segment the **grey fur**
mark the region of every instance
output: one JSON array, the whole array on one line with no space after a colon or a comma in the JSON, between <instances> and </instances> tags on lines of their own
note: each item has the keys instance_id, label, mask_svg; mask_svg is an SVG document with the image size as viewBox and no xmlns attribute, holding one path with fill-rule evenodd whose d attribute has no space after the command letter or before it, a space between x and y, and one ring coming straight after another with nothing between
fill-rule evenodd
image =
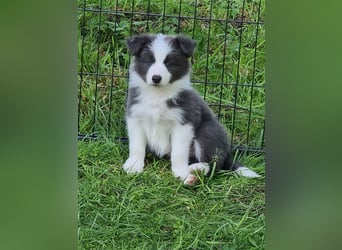
<instances>
[{"instance_id":1,"label":"grey fur","mask_svg":"<svg viewBox=\"0 0 342 250\"><path fill-rule=\"evenodd\" d=\"M229 169L233 168L228 137L222 125L218 121L208 106L200 96L198 93L193 90L184 90L178 94L178 96L167 101L167 105L171 108L177 108L183 110L183 124L189 123L193 126L195 135L194 140L200 144L201 150L201 159L197 159L194 154L195 149L191 147L190 163L202 162L213 163L215 160L217 169Z\"/></svg>"},{"instance_id":2,"label":"grey fur","mask_svg":"<svg viewBox=\"0 0 342 250\"><path fill-rule=\"evenodd\" d=\"M150 43L154 40L155 36L147 35L136 35L138 36L134 36L127 39L126 43L130 54L134 56L138 55L143 48L147 47L149 43Z\"/></svg>"},{"instance_id":3,"label":"grey fur","mask_svg":"<svg viewBox=\"0 0 342 250\"><path fill-rule=\"evenodd\" d=\"M132 105L139 103L138 98L140 94L140 91L138 87L131 87L129 89L126 101L126 115L130 116L130 109Z\"/></svg>"},{"instance_id":4,"label":"grey fur","mask_svg":"<svg viewBox=\"0 0 342 250\"><path fill-rule=\"evenodd\" d=\"M184 55L188 58L192 56L195 48L196 46L196 42L193 40L183 36L178 36L172 39L171 40L171 44L173 48L177 50L181 50Z\"/></svg>"}]
</instances>

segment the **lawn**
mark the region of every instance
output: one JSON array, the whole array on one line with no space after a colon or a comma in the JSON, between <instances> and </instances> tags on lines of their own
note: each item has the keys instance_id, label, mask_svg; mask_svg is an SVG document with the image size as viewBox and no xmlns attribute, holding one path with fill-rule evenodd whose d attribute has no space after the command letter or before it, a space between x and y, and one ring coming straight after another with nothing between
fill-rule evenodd
<instances>
[{"instance_id":1,"label":"lawn","mask_svg":"<svg viewBox=\"0 0 342 250\"><path fill-rule=\"evenodd\" d=\"M264 249L265 245L264 233L265 229L265 187L264 178L256 179L250 179L239 177L230 172L223 172L211 177L202 177L197 185L190 187L183 186L182 182L172 176L170 169L170 162L166 160L161 160L149 155L146 160L146 169L142 174L134 175L127 175L122 169L122 165L128 154L126 144L108 142L79 142L79 249ZM244 156L240 160L264 176L264 158L260 156Z\"/></svg>"},{"instance_id":2,"label":"lawn","mask_svg":"<svg viewBox=\"0 0 342 250\"><path fill-rule=\"evenodd\" d=\"M154 33L184 34L195 39L198 45L192 60L192 79L194 86L208 103L231 136L234 147L263 150L264 145L265 97L265 57L264 53L265 41L265 0L209 1L142 1L78 0L79 39L78 44L79 98L78 114L79 134L86 137L95 136L97 140L79 140L79 249L265 249L265 178L253 179L241 178L230 172L222 172L210 177L202 177L195 187L186 187L171 175L169 160L161 160L149 155L146 160L146 171L138 175L126 175L121 167L128 155L128 144L118 138L126 138L124 118L124 106L127 87L127 69L130 61L125 44L125 39L132 34L147 32ZM265 177L265 162L263 154L240 153L235 155L240 161Z\"/></svg>"}]
</instances>

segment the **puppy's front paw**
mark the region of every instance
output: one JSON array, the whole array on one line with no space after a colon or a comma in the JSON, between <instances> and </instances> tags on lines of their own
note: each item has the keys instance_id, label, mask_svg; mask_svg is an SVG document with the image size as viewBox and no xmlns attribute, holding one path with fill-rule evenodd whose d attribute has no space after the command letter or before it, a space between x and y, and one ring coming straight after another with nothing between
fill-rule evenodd
<instances>
[{"instance_id":1,"label":"puppy's front paw","mask_svg":"<svg viewBox=\"0 0 342 250\"><path fill-rule=\"evenodd\" d=\"M189 175L189 171L188 166L183 166L185 167L172 167L172 172L175 177L179 178L184 181L187 177Z\"/></svg>"},{"instance_id":2,"label":"puppy's front paw","mask_svg":"<svg viewBox=\"0 0 342 250\"><path fill-rule=\"evenodd\" d=\"M135 158L128 158L123 166L123 170L124 169L126 173L141 173L143 170L144 165L144 161L143 160L139 160Z\"/></svg>"}]
</instances>

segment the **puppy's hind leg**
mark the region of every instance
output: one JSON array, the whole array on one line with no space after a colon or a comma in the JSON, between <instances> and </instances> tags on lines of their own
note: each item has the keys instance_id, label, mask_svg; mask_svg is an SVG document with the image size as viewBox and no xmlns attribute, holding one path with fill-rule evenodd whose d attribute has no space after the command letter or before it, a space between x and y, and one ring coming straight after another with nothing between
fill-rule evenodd
<instances>
[{"instance_id":1,"label":"puppy's hind leg","mask_svg":"<svg viewBox=\"0 0 342 250\"><path fill-rule=\"evenodd\" d=\"M186 179L184 180L184 184L187 185L194 185L198 180L196 173L198 174L202 174L206 175L209 173L210 169L209 165L206 163L194 163L189 166L189 172L190 172Z\"/></svg>"}]
</instances>

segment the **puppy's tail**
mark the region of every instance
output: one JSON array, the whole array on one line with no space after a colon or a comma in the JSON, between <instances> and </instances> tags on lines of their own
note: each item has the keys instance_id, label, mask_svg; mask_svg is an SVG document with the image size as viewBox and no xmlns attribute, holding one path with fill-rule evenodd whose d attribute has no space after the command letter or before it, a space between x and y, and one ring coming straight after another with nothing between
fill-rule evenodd
<instances>
[{"instance_id":1,"label":"puppy's tail","mask_svg":"<svg viewBox=\"0 0 342 250\"><path fill-rule=\"evenodd\" d=\"M235 172L241 176L247 177L250 178L256 178L261 177L261 176L252 170L247 167L242 165L238 163L233 163L231 170Z\"/></svg>"}]
</instances>

